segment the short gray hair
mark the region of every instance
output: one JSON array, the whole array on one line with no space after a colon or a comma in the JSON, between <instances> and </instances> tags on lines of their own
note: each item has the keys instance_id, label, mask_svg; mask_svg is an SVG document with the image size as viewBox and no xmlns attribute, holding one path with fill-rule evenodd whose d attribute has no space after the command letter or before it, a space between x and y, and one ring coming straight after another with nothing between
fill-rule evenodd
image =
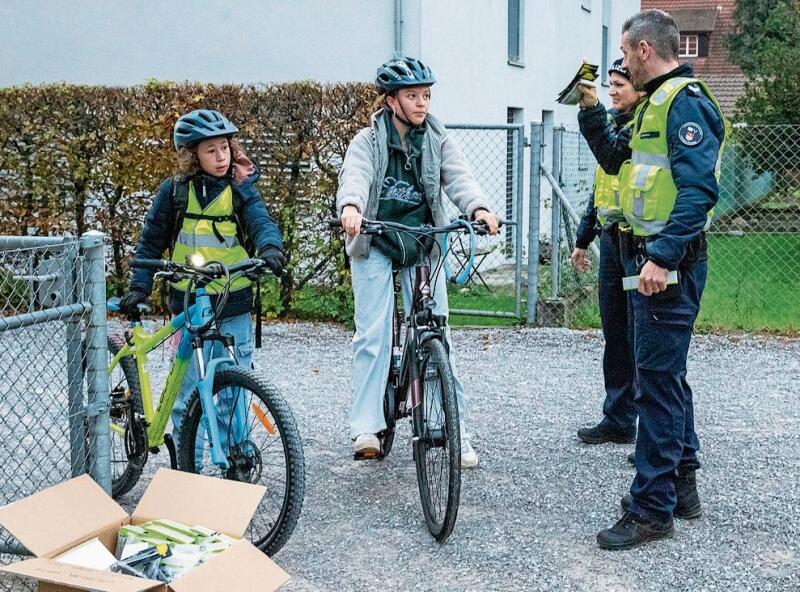
<instances>
[{"instance_id":1,"label":"short gray hair","mask_svg":"<svg viewBox=\"0 0 800 592\"><path fill-rule=\"evenodd\" d=\"M622 32L628 34L629 41L632 46L638 45L640 41L645 41L654 48L655 52L662 58L668 60L678 58L679 50L679 30L674 18L667 13L660 10L646 10L636 14L625 21Z\"/></svg>"}]
</instances>

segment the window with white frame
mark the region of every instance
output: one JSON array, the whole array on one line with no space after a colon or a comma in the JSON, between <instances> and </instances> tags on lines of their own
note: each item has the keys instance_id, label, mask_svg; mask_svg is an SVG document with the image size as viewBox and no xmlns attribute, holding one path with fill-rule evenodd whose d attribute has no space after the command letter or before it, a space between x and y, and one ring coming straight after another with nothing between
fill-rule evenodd
<instances>
[{"instance_id":1,"label":"window with white frame","mask_svg":"<svg viewBox=\"0 0 800 592\"><path fill-rule=\"evenodd\" d=\"M679 44L679 57L698 57L699 53L699 40L697 34L681 34Z\"/></svg>"}]
</instances>

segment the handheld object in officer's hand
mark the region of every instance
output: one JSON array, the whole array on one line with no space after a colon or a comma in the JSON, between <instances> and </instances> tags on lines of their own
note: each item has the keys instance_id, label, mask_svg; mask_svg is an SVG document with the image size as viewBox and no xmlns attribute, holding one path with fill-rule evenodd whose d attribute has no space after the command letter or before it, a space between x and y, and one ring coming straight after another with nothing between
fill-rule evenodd
<instances>
[{"instance_id":1,"label":"handheld object in officer's hand","mask_svg":"<svg viewBox=\"0 0 800 592\"><path fill-rule=\"evenodd\" d=\"M574 105L579 103L582 95L579 89L577 88L579 84L589 84L594 86L593 81L597 79L598 66L593 64L583 63L576 74L571 81L559 94L556 101L562 104Z\"/></svg>"},{"instance_id":2,"label":"handheld object in officer's hand","mask_svg":"<svg viewBox=\"0 0 800 592\"><path fill-rule=\"evenodd\" d=\"M633 276L627 276L622 279L624 291L629 291L638 289L639 285L639 278L638 274ZM675 270L669 271L668 275L667 284L672 285L678 284L678 272Z\"/></svg>"}]
</instances>

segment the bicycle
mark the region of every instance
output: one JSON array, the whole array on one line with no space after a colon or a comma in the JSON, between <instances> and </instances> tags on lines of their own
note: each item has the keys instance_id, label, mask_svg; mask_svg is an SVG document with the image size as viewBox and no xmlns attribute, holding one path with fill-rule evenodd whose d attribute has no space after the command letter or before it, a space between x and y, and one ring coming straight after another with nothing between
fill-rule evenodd
<instances>
[{"instance_id":1,"label":"bicycle","mask_svg":"<svg viewBox=\"0 0 800 592\"><path fill-rule=\"evenodd\" d=\"M401 338L401 319L397 305L399 293L398 270L393 271L395 291L392 326L392 356L384 398L385 429L377 435L381 445L378 459L386 459L392 448L397 422L406 417L411 417L412 435L412 449L423 512L428 530L437 541L444 542L452 532L458 514L461 480L461 453L460 426L454 379L449 357L449 347L446 339L447 317L433 314L435 302L430 286L435 286L436 274L441 271L449 249L435 241L436 235L458 232L468 233L470 237L470 258L458 278L462 282L470 273L474 255L476 234L485 234L489 231L483 223L460 219L444 227L409 227L398 223L364 220L361 227L361 234L374 235L390 232L405 232L415 237L418 254L410 313L405 319L405 337ZM438 264L432 272L426 241L439 246L440 255ZM341 228L341 220L333 219L328 222L332 228Z\"/></svg>"},{"instance_id":2,"label":"bicycle","mask_svg":"<svg viewBox=\"0 0 800 592\"><path fill-rule=\"evenodd\" d=\"M259 259L249 259L228 267L216 262L198 266L163 260L132 259L131 266L156 270L155 277L174 282L188 279L183 312L155 332L148 334L142 325L141 314L149 311L147 304L139 304L137 312L127 315L129 327L124 336L110 335L108 340L112 450L112 496L118 497L130 491L139 479L150 453L157 453L162 443L168 449L171 468L239 481L267 485L267 491L248 528L247 534L254 545L270 556L278 551L289 538L300 515L304 493L305 464L301 439L291 409L277 389L260 373L236 365L233 337L219 333L216 319L225 304L232 282L243 276L253 279L265 272L265 263ZM184 330L158 404L155 410L146 355L180 330ZM199 378L186 408L178 438L179 451L166 428L192 355L197 358ZM203 347L208 342L221 342L228 355L204 360ZM205 288L212 282L222 286L215 308ZM109 311L118 312L119 299L109 299ZM192 293L196 296L193 305L188 302Z\"/></svg>"}]
</instances>

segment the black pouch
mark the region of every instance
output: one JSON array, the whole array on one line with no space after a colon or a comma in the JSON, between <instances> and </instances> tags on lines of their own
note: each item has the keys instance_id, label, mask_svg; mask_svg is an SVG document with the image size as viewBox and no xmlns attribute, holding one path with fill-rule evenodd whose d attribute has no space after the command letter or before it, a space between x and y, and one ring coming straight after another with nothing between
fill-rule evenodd
<instances>
[{"instance_id":1,"label":"black pouch","mask_svg":"<svg viewBox=\"0 0 800 592\"><path fill-rule=\"evenodd\" d=\"M697 262L703 260L703 261L708 259L708 246L705 233L701 233L697 238L690 242L687 246L685 255L679 267L682 269L689 269Z\"/></svg>"}]
</instances>

